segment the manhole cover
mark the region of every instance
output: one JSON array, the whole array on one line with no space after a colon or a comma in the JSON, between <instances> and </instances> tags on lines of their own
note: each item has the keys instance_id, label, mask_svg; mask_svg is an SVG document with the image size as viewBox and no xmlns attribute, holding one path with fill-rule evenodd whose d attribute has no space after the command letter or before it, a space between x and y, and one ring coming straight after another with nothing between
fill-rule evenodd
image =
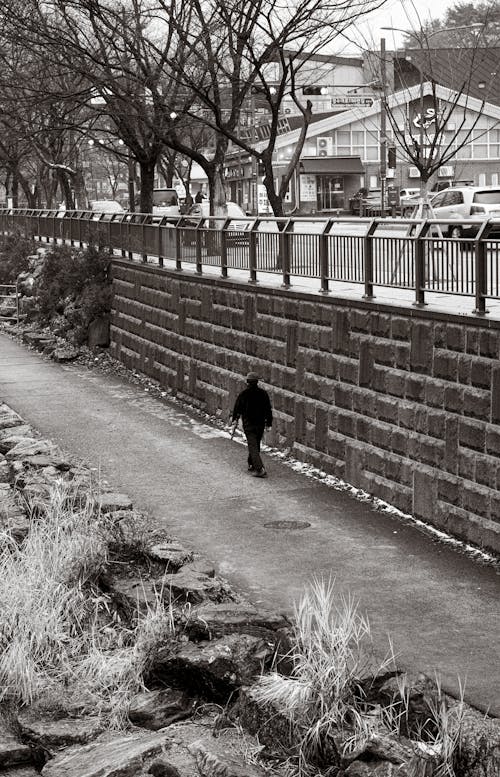
<instances>
[{"instance_id":1,"label":"manhole cover","mask_svg":"<svg viewBox=\"0 0 500 777\"><path fill-rule=\"evenodd\" d=\"M264 526L265 528L278 529L289 529L294 530L305 529L311 526L311 524L307 522L301 521L278 520L265 523Z\"/></svg>"}]
</instances>

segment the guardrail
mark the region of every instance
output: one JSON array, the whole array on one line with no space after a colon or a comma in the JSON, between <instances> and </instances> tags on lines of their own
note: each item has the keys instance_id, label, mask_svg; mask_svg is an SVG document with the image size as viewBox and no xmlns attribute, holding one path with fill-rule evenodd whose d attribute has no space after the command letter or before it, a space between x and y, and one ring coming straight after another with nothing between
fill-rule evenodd
<instances>
[{"instance_id":1,"label":"guardrail","mask_svg":"<svg viewBox=\"0 0 500 777\"><path fill-rule=\"evenodd\" d=\"M227 277L229 270L247 271L249 282L256 283L264 274L281 275L282 287L289 288L307 278L318 279L321 293L329 293L333 282L348 282L363 285L365 299L373 298L375 285L415 291L414 305L424 306L426 293L433 292L468 296L475 300L474 314L485 315L487 299L500 299L500 239L500 219L483 220L471 219L459 221L464 231L470 230L474 233L471 237L453 238L447 236L448 227L457 226L457 220L370 218L236 218L160 217L134 213L102 214L86 211L0 209L0 233L16 231L40 241L77 245L96 244L133 261L154 262L163 267L168 260L178 270L191 265L199 275L207 268L219 268L222 277Z\"/></svg>"}]
</instances>

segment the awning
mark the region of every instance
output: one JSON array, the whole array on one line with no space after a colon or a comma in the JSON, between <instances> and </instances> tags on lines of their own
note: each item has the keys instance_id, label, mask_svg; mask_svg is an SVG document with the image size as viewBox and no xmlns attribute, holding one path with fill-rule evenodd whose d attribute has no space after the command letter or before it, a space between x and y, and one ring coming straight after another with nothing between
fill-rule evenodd
<instances>
[{"instance_id":1,"label":"awning","mask_svg":"<svg viewBox=\"0 0 500 777\"><path fill-rule=\"evenodd\" d=\"M359 156L350 156L348 157L316 157L302 158L299 167L301 173L318 175L325 174L325 175L332 174L336 175L349 174L360 174L364 173L363 165Z\"/></svg>"}]
</instances>

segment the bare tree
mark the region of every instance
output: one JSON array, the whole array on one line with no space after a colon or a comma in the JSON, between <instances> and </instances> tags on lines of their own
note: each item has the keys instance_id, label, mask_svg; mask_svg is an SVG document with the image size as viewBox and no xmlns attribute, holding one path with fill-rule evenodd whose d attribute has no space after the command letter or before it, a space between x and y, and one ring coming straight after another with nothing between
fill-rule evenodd
<instances>
[{"instance_id":1,"label":"bare tree","mask_svg":"<svg viewBox=\"0 0 500 777\"><path fill-rule=\"evenodd\" d=\"M395 93L388 93L386 79L382 79L384 88L381 100L381 109L385 114L392 136L392 141L399 157L414 166L419 172L422 195L426 196L430 185L441 167L455 160L477 135L484 135L499 123L492 119L490 128L482 126L482 114L493 82L486 84L478 91L476 74L484 71L484 57L491 57L491 52L480 47L476 41L474 46L466 49L435 50L428 45L433 34L420 31L413 34L413 48L400 53L390 54L385 62L394 66Z\"/></svg>"}]
</instances>

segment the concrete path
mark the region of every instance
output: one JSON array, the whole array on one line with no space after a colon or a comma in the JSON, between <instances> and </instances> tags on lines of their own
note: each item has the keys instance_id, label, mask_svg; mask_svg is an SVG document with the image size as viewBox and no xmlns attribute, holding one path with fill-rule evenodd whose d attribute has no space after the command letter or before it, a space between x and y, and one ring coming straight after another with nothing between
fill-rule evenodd
<instances>
[{"instance_id":1,"label":"concrete path","mask_svg":"<svg viewBox=\"0 0 500 777\"><path fill-rule=\"evenodd\" d=\"M218 571L252 601L288 611L313 576L335 577L339 591L352 594L369 618L378 654L384 653L390 636L400 665L434 676L437 671L446 689L458 693L458 678L465 684L467 701L500 717L500 660L499 573L432 539L414 527L300 473L268 455L266 461L270 477L262 481L247 475L245 447L175 403L152 398L142 388L83 367L57 365L0 333L0 397L46 437L100 469L104 478L118 490L128 493L138 508L148 511L175 536L217 563ZM294 531L273 526L275 521L304 521L311 526Z\"/></svg>"}]
</instances>

